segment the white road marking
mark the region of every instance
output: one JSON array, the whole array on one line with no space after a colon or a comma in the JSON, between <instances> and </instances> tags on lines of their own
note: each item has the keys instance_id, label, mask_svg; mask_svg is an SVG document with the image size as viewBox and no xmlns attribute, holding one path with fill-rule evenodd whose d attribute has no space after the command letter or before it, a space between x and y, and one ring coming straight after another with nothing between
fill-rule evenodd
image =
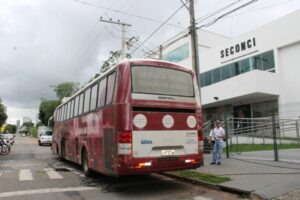
<instances>
[{"instance_id":1,"label":"white road marking","mask_svg":"<svg viewBox=\"0 0 300 200\"><path fill-rule=\"evenodd\" d=\"M44 171L46 172L50 179L62 179L63 178L62 175L61 175L57 172L53 170L55 169L51 168L45 168Z\"/></svg>"},{"instance_id":2,"label":"white road marking","mask_svg":"<svg viewBox=\"0 0 300 200\"><path fill-rule=\"evenodd\" d=\"M19 173L19 181L24 181L33 180L33 177L31 171L28 169L23 169L25 170L20 170Z\"/></svg>"},{"instance_id":3,"label":"white road marking","mask_svg":"<svg viewBox=\"0 0 300 200\"><path fill-rule=\"evenodd\" d=\"M43 189L29 190L18 191L6 192L0 193L0 198L3 197L7 197L20 196L36 194L54 193L63 192L81 191L94 190L98 188L86 187L73 187L71 188L47 188Z\"/></svg>"},{"instance_id":4,"label":"white road marking","mask_svg":"<svg viewBox=\"0 0 300 200\"><path fill-rule=\"evenodd\" d=\"M1 167L22 167L35 166L39 166L42 164L0 164Z\"/></svg>"}]
</instances>

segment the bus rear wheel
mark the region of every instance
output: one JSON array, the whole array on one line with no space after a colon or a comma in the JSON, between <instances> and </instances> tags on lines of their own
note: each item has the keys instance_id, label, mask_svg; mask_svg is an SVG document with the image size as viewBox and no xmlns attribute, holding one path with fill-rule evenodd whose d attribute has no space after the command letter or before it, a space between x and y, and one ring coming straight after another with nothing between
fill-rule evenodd
<instances>
[{"instance_id":1,"label":"bus rear wheel","mask_svg":"<svg viewBox=\"0 0 300 200\"><path fill-rule=\"evenodd\" d=\"M84 151L82 155L82 168L85 175L87 177L91 176L91 170L88 165L88 156L86 151Z\"/></svg>"}]
</instances>

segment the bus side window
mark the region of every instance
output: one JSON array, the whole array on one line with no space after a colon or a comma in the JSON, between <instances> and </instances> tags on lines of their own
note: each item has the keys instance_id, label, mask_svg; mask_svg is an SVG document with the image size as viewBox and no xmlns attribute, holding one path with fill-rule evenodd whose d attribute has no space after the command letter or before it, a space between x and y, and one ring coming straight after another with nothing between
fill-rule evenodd
<instances>
[{"instance_id":1,"label":"bus side window","mask_svg":"<svg viewBox=\"0 0 300 200\"><path fill-rule=\"evenodd\" d=\"M59 107L58 114L58 121L62 121L61 117L62 113L61 111L63 110L60 108Z\"/></svg>"},{"instance_id":2,"label":"bus side window","mask_svg":"<svg viewBox=\"0 0 300 200\"><path fill-rule=\"evenodd\" d=\"M84 93L81 93L80 95L79 108L78 115L81 115L83 110L83 101Z\"/></svg>"},{"instance_id":3,"label":"bus side window","mask_svg":"<svg viewBox=\"0 0 300 200\"><path fill-rule=\"evenodd\" d=\"M72 99L71 103L70 114L70 118L73 118L74 114L74 99Z\"/></svg>"},{"instance_id":4,"label":"bus side window","mask_svg":"<svg viewBox=\"0 0 300 200\"><path fill-rule=\"evenodd\" d=\"M115 72L111 74L108 77L107 92L106 105L108 105L112 103L113 95L114 92L115 78L116 73Z\"/></svg>"},{"instance_id":5,"label":"bus side window","mask_svg":"<svg viewBox=\"0 0 300 200\"><path fill-rule=\"evenodd\" d=\"M89 88L85 91L84 95L85 93L84 102L84 112L85 114L88 110L89 111L90 100L90 96L91 88Z\"/></svg>"},{"instance_id":6,"label":"bus side window","mask_svg":"<svg viewBox=\"0 0 300 200\"><path fill-rule=\"evenodd\" d=\"M100 81L98 96L98 103L99 107L101 107L105 105L106 89L106 82L107 78L105 78Z\"/></svg>"},{"instance_id":7,"label":"bus side window","mask_svg":"<svg viewBox=\"0 0 300 200\"><path fill-rule=\"evenodd\" d=\"M92 86L91 93L91 98L90 111L91 111L95 109L96 109L97 103L97 98L98 84L96 84Z\"/></svg>"},{"instance_id":8,"label":"bus side window","mask_svg":"<svg viewBox=\"0 0 300 200\"><path fill-rule=\"evenodd\" d=\"M79 115L78 114L79 98L79 96L76 96L75 101L74 115L75 116Z\"/></svg>"},{"instance_id":9,"label":"bus side window","mask_svg":"<svg viewBox=\"0 0 300 200\"><path fill-rule=\"evenodd\" d=\"M67 105L67 112L66 119L69 119L70 118L70 114L71 102L68 102Z\"/></svg>"},{"instance_id":10,"label":"bus side window","mask_svg":"<svg viewBox=\"0 0 300 200\"><path fill-rule=\"evenodd\" d=\"M65 104L64 107L64 120L68 119L67 118L67 104Z\"/></svg>"}]
</instances>

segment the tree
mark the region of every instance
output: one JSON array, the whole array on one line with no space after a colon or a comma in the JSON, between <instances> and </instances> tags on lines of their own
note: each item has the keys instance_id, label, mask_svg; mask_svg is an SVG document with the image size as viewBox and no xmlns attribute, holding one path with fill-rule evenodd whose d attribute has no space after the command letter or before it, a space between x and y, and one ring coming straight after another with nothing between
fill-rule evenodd
<instances>
[{"instance_id":1,"label":"tree","mask_svg":"<svg viewBox=\"0 0 300 200\"><path fill-rule=\"evenodd\" d=\"M4 105L2 104L2 100L0 96L0 127L2 127L2 125L6 122L7 118L6 109Z\"/></svg>"},{"instance_id":2,"label":"tree","mask_svg":"<svg viewBox=\"0 0 300 200\"><path fill-rule=\"evenodd\" d=\"M17 129L16 125L8 124L7 125L5 128L5 131L4 132L12 133L16 133Z\"/></svg>"},{"instance_id":3,"label":"tree","mask_svg":"<svg viewBox=\"0 0 300 200\"><path fill-rule=\"evenodd\" d=\"M41 120L42 124L47 125L48 123L49 118L53 115L55 109L60 103L60 101L58 100L47 100L43 98L42 98L40 103L39 110L39 119Z\"/></svg>"},{"instance_id":4,"label":"tree","mask_svg":"<svg viewBox=\"0 0 300 200\"><path fill-rule=\"evenodd\" d=\"M65 83L61 83L55 86L54 91L56 94L58 99L61 100L62 100L62 98L71 96L78 88L79 87L79 83L71 82L63 82Z\"/></svg>"},{"instance_id":5,"label":"tree","mask_svg":"<svg viewBox=\"0 0 300 200\"><path fill-rule=\"evenodd\" d=\"M121 57L122 53L122 51L120 50L118 51L110 51L109 56L109 58L107 60L103 61L103 63L100 69L100 73L104 73L105 72L113 66L117 64L119 61ZM130 54L126 54L126 58L131 58L131 55Z\"/></svg>"}]
</instances>

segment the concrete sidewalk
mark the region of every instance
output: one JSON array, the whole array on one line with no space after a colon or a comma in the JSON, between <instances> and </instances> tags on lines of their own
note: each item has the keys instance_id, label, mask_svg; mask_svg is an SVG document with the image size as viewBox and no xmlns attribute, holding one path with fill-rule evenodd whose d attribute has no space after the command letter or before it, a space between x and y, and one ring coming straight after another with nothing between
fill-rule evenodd
<instances>
[{"instance_id":1,"label":"concrete sidewalk","mask_svg":"<svg viewBox=\"0 0 300 200\"><path fill-rule=\"evenodd\" d=\"M251 193L259 196L263 199L270 199L300 188L300 164L294 163L269 161L249 159L229 158L228 160L224 155L222 165L210 165L212 155L204 154L204 166L197 169L198 171L222 176L222 175L227 176L232 178L232 180L219 185L239 190L249 191Z\"/></svg>"}]
</instances>

